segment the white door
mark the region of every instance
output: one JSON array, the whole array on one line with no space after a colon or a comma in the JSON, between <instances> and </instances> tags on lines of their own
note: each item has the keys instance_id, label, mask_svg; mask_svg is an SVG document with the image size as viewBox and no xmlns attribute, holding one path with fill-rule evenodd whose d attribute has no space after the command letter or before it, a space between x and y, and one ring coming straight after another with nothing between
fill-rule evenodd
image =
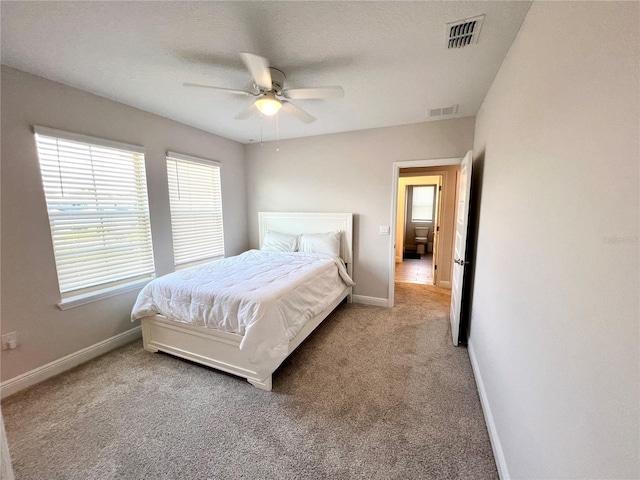
<instances>
[{"instance_id":1,"label":"white door","mask_svg":"<svg viewBox=\"0 0 640 480\"><path fill-rule=\"evenodd\" d=\"M451 300L450 317L453 344L458 346L458 340L460 324L461 302L465 260L467 231L469 208L469 201L471 182L472 159L473 159L472 151L468 151L461 164L459 175L459 183L457 195L457 204L455 229L454 262L453 266Z\"/></svg>"},{"instance_id":2,"label":"white door","mask_svg":"<svg viewBox=\"0 0 640 480\"><path fill-rule=\"evenodd\" d=\"M432 271L433 285L438 285L440 272L436 268L440 263L439 249L440 247L440 230L441 216L443 201L442 189L443 181L443 177L441 174L438 178L438 182L436 196L436 203L433 227L433 244L432 267Z\"/></svg>"}]
</instances>

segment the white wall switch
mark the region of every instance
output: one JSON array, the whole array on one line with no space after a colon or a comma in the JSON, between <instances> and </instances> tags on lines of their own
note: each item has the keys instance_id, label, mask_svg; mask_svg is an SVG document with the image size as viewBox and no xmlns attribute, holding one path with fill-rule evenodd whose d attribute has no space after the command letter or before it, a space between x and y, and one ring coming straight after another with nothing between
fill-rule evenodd
<instances>
[{"instance_id":1,"label":"white wall switch","mask_svg":"<svg viewBox=\"0 0 640 480\"><path fill-rule=\"evenodd\" d=\"M379 234L382 235L389 235L390 233L390 227L388 226L380 226L379 229Z\"/></svg>"}]
</instances>

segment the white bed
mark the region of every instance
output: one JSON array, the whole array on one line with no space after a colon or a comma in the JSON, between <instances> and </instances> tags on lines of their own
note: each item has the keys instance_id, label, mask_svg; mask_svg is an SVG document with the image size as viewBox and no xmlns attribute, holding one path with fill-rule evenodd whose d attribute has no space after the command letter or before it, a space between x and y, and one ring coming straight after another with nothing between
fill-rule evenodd
<instances>
[{"instance_id":1,"label":"white bed","mask_svg":"<svg viewBox=\"0 0 640 480\"><path fill-rule=\"evenodd\" d=\"M162 351L246 378L252 385L264 390L271 390L273 373L284 360L345 298L351 300L351 287L348 281L352 275L352 213L264 213L259 214L259 235L261 247L268 231L295 235L340 232L340 257L344 262L342 278L335 279L335 272L342 263L327 255L311 253L276 253L253 251L247 252L236 258L222 260L215 270L209 264L190 272L184 271L162 277L143 289L134 308L133 318L141 318L144 349L153 352ZM232 303L210 307L200 294L195 275L198 269L213 276L211 281L220 282L223 288L218 296L226 295ZM288 277L291 285L285 294L292 299L286 302L283 288L271 278L263 286L247 278L233 277L237 263L255 262L251 275L260 278L272 272L279 273L279 278ZM260 310L260 321L253 322L254 313L246 319L238 312ZM291 315L293 303L302 312ZM169 290L169 285L181 281L177 289ZM186 296L181 300L178 292L188 289ZM228 310L233 314L227 318L223 318ZM167 313L171 319L157 312ZM316 282L316 277L325 281ZM252 293L244 296L245 290Z\"/></svg>"}]
</instances>

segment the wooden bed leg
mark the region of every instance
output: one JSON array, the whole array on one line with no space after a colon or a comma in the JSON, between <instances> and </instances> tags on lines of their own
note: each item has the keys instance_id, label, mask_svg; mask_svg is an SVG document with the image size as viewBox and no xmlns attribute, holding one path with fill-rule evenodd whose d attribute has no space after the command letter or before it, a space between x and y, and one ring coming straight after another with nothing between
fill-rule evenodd
<instances>
[{"instance_id":1,"label":"wooden bed leg","mask_svg":"<svg viewBox=\"0 0 640 480\"><path fill-rule=\"evenodd\" d=\"M260 381L252 379L247 379L247 381L255 387L262 390L267 391L271 391L272 389L272 376L270 375L262 381Z\"/></svg>"}]
</instances>

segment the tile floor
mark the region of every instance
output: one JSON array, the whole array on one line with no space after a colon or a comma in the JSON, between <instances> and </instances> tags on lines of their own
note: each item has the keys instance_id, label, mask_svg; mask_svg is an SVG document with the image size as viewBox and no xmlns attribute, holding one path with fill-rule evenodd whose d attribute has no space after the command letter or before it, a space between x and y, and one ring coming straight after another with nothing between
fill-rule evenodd
<instances>
[{"instance_id":1,"label":"tile floor","mask_svg":"<svg viewBox=\"0 0 640 480\"><path fill-rule=\"evenodd\" d=\"M395 280L397 282L407 283L426 284L432 285L434 281L433 277L432 262L432 255L430 252L429 254L423 255L421 259L406 259L399 263L396 263Z\"/></svg>"}]
</instances>

